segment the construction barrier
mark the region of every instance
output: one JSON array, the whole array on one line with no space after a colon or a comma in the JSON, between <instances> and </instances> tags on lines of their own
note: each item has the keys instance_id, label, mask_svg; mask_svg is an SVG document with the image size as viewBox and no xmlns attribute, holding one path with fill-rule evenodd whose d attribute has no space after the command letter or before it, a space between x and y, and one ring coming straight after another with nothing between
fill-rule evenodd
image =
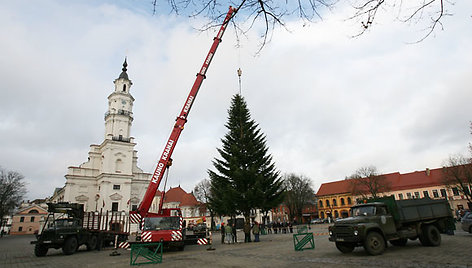
<instances>
[{"instance_id":1,"label":"construction barrier","mask_svg":"<svg viewBox=\"0 0 472 268\"><path fill-rule=\"evenodd\" d=\"M313 233L300 233L298 234L294 234L293 237L294 243L294 247L295 251L302 251L306 249L314 249L315 247Z\"/></svg>"},{"instance_id":2,"label":"construction barrier","mask_svg":"<svg viewBox=\"0 0 472 268\"><path fill-rule=\"evenodd\" d=\"M159 242L153 243L132 243L131 245L130 264L131 266L135 265L150 264L162 263L163 244Z\"/></svg>"},{"instance_id":3,"label":"construction barrier","mask_svg":"<svg viewBox=\"0 0 472 268\"><path fill-rule=\"evenodd\" d=\"M197 244L200 245L205 245L209 244L209 242L207 238L200 238L197 240Z\"/></svg>"}]
</instances>

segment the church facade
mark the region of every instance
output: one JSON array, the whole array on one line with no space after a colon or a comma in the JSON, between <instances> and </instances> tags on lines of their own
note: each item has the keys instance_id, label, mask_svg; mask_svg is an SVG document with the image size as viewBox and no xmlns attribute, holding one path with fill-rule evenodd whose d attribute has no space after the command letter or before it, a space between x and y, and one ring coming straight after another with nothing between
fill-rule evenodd
<instances>
[{"instance_id":1,"label":"church facade","mask_svg":"<svg viewBox=\"0 0 472 268\"><path fill-rule=\"evenodd\" d=\"M86 211L102 210L123 211L134 210L139 204L148 186L151 174L143 172L137 165L137 152L134 148L136 144L134 138L130 136L133 117L132 111L134 99L130 92L132 84L127 75L127 63L125 59L121 75L114 82L114 90L108 97L108 109L105 115L105 133L103 142L99 145L91 144L87 162L77 166L68 167L68 171L64 188L57 190L52 198L53 202L65 201L84 204Z\"/></svg>"}]
</instances>

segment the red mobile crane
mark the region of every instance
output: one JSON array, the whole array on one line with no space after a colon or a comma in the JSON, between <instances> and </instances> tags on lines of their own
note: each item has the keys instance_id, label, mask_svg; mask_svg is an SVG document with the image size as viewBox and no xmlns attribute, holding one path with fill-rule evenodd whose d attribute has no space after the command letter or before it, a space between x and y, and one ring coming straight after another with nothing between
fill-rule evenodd
<instances>
[{"instance_id":1,"label":"red mobile crane","mask_svg":"<svg viewBox=\"0 0 472 268\"><path fill-rule=\"evenodd\" d=\"M184 244L184 232L182 224L182 216L179 208L162 209L165 191L162 192L159 206L158 213L150 213L149 209L166 170L170 167L172 163L171 156L181 133L187 120L188 115L201 85L204 79L209 66L229 22L237 10L230 6L227 14L215 38L208 54L199 72L189 94L172 130L171 134L166 144L143 199L137 210L130 212L130 221L136 223L141 223L141 240L144 242L156 242L161 241L167 244L172 244L183 250Z\"/></svg>"}]
</instances>

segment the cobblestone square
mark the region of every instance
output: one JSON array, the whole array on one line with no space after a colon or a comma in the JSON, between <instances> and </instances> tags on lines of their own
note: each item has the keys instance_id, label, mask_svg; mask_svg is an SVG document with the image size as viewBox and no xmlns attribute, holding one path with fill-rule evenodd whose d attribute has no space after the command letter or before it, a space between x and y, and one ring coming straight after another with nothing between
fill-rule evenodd
<instances>
[{"instance_id":1,"label":"cobblestone square","mask_svg":"<svg viewBox=\"0 0 472 268\"><path fill-rule=\"evenodd\" d=\"M271 234L261 236L261 243L242 243L244 236L242 232L238 232L238 244L221 244L219 232L213 235L213 250L207 250L210 246L201 246L195 245L187 246L183 252L178 251L164 252L162 263L153 265L144 265L140 267L156 266L165 267L439 267L472 267L472 235L461 230L458 224L455 236L442 235L442 243L440 247L422 247L418 241L409 241L405 247L396 247L389 245L383 255L377 256L370 256L361 248L356 248L354 252L349 254L343 254L338 251L333 243L328 241L327 224L312 225L311 230L315 236L315 250L294 251L293 234ZM73 255L67 256L63 255L61 250L51 249L46 257L39 258L34 256L33 251L34 246L28 243L35 238L32 236L7 236L0 239L0 267L130 267L130 250L119 249L120 256L110 256L114 249L108 249L88 252L83 248Z\"/></svg>"}]
</instances>

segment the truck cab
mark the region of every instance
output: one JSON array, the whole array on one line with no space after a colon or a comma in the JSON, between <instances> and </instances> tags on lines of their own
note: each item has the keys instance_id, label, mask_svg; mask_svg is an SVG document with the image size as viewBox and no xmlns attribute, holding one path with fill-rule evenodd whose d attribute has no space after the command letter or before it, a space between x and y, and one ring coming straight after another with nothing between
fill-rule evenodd
<instances>
[{"instance_id":1,"label":"truck cab","mask_svg":"<svg viewBox=\"0 0 472 268\"><path fill-rule=\"evenodd\" d=\"M149 242L153 241L158 242L162 242L165 247L173 247L183 251L184 246L185 232L183 228L183 219L179 208L171 208L169 209L162 209L162 212L158 214L153 213L149 213L148 216L143 219L141 238L141 241L145 242Z\"/></svg>"},{"instance_id":2,"label":"truck cab","mask_svg":"<svg viewBox=\"0 0 472 268\"><path fill-rule=\"evenodd\" d=\"M386 236L396 233L396 227L394 219L387 206L384 203L376 202L372 203L360 204L352 207L350 212L352 217L337 220L336 223L337 226L345 226L356 225L363 226L362 230L366 230L372 228L377 228Z\"/></svg>"},{"instance_id":3,"label":"truck cab","mask_svg":"<svg viewBox=\"0 0 472 268\"><path fill-rule=\"evenodd\" d=\"M90 232L83 227L83 205L72 203L48 203L48 212L49 212L42 230L36 236L37 241L33 241L30 243L35 244L35 255L39 257L45 256L47 253L49 248L53 248L57 249L62 248L64 254L69 255L74 253L81 244L86 244L88 249L94 249L96 246L96 238L94 238L92 242Z\"/></svg>"}]
</instances>

